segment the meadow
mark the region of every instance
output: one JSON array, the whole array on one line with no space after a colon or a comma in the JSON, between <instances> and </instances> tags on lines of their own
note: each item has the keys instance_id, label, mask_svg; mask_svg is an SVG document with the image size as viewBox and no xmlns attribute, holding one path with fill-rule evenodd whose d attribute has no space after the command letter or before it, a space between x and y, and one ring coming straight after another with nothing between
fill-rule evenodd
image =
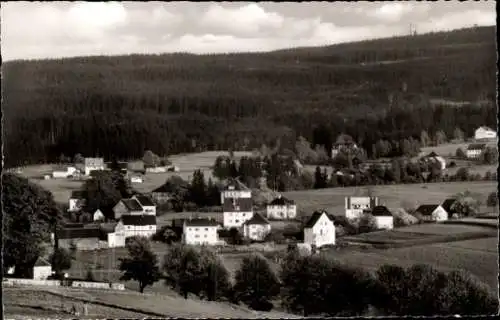
<instances>
[{"instance_id":1,"label":"meadow","mask_svg":"<svg viewBox=\"0 0 500 320\"><path fill-rule=\"evenodd\" d=\"M379 204L384 205L391 209L403 207L403 202L411 204L416 207L421 204L440 204L446 199L466 190L469 190L480 195L482 203L485 203L488 194L497 190L497 181L479 181L477 182L454 182L440 183L418 184L392 185L384 185L364 187L357 187L335 188L284 192L283 196L295 201L297 205L298 214L302 214L309 215L316 210L323 209L334 215L338 215L343 214L345 207L345 197L349 196L364 195L371 192L373 196L379 197Z\"/></svg>"}]
</instances>

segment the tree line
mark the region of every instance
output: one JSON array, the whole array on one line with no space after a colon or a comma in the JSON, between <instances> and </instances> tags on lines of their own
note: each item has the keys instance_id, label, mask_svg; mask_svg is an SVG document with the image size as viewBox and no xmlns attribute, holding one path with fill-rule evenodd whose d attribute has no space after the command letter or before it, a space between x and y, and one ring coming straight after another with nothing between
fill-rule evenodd
<instances>
[{"instance_id":1,"label":"tree line","mask_svg":"<svg viewBox=\"0 0 500 320\"><path fill-rule=\"evenodd\" d=\"M490 288L475 277L464 271L442 272L428 265L418 264L405 268L395 265L382 265L373 273L360 268L342 264L322 254L303 255L296 246L290 245L287 252L280 259L277 271L271 264L269 260L259 253L246 256L235 271L233 284L229 272L214 250L204 247L195 247L177 244L168 247L161 267L146 238L134 237L126 244L130 256L121 259L119 268L123 273L122 280L138 280L141 293L148 286L162 279L165 285L173 289L187 299L191 294L210 301L241 302L255 310L268 311L274 309L277 300L289 312L309 316L324 316L409 315L413 316L463 314L495 314L498 310L498 301Z\"/></svg>"},{"instance_id":2,"label":"tree line","mask_svg":"<svg viewBox=\"0 0 500 320\"><path fill-rule=\"evenodd\" d=\"M434 48L437 40L415 37L399 40L408 45L389 48L365 43L357 44L349 49L342 45L305 51L200 56L179 54L152 56L91 57L40 61L15 61L4 64L3 105L6 164L10 166L54 161L63 153L70 156L80 153L86 156L115 156L122 160L139 158L147 148L160 155L192 151L259 148L262 143L269 144L287 135L302 136L329 149L328 140L341 133L347 133L362 145L370 157L373 144L380 140L418 139L422 129L434 135L440 129L449 137L458 126L468 136L480 125L495 126L495 64L494 29L461 30L446 41L468 41L459 49L442 47ZM392 57L408 57L428 54L427 59L407 60L387 65L358 64ZM456 101L472 101L471 105L453 107L432 103L433 98ZM316 139L314 131L321 126L329 127L332 133ZM414 40L428 44L409 49ZM473 101L491 101L486 104Z\"/></svg>"}]
</instances>

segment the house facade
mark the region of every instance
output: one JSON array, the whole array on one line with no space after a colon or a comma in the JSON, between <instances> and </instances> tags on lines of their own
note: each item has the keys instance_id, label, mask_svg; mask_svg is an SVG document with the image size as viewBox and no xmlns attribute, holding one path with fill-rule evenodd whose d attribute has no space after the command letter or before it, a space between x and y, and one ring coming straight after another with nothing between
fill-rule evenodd
<instances>
[{"instance_id":1,"label":"house facade","mask_svg":"<svg viewBox=\"0 0 500 320\"><path fill-rule=\"evenodd\" d=\"M390 230L394 228L394 218L392 214L388 208L384 206L376 206L370 211L373 216L375 220L376 226L377 229L381 229Z\"/></svg>"},{"instance_id":2,"label":"house facade","mask_svg":"<svg viewBox=\"0 0 500 320\"><path fill-rule=\"evenodd\" d=\"M158 204L163 204L167 202L170 198L170 191L165 184L155 189L151 192L151 196L154 201Z\"/></svg>"},{"instance_id":3,"label":"house facade","mask_svg":"<svg viewBox=\"0 0 500 320\"><path fill-rule=\"evenodd\" d=\"M441 206L448 214L449 219L452 215L457 213L457 211L454 207L454 205L456 201L456 199L450 198L448 199L446 199L441 205Z\"/></svg>"},{"instance_id":4,"label":"house facade","mask_svg":"<svg viewBox=\"0 0 500 320\"><path fill-rule=\"evenodd\" d=\"M433 205L422 205L417 208L415 212L420 214L421 215L423 220L429 222L436 222L448 220L448 212L440 205L435 204Z\"/></svg>"},{"instance_id":5,"label":"house facade","mask_svg":"<svg viewBox=\"0 0 500 320\"><path fill-rule=\"evenodd\" d=\"M156 220L156 216L150 215L122 215L119 221L116 225L113 232L107 234L108 246L111 247L121 247L125 246L126 240L127 238L135 236L150 237L156 233L157 229Z\"/></svg>"},{"instance_id":6,"label":"house facade","mask_svg":"<svg viewBox=\"0 0 500 320\"><path fill-rule=\"evenodd\" d=\"M335 229L334 222L329 218L328 214L324 211L316 211L311 217L306 224L304 228L304 243L314 246L318 248L325 245L334 245L336 240Z\"/></svg>"},{"instance_id":7,"label":"house facade","mask_svg":"<svg viewBox=\"0 0 500 320\"><path fill-rule=\"evenodd\" d=\"M85 204L85 195L83 191L73 191L69 200L69 206L68 210L69 212L73 212L80 211L83 207Z\"/></svg>"},{"instance_id":8,"label":"house facade","mask_svg":"<svg viewBox=\"0 0 500 320\"><path fill-rule=\"evenodd\" d=\"M52 273L52 268L50 263L46 260L40 257L36 262L33 268L33 279L36 280L46 280Z\"/></svg>"},{"instance_id":9,"label":"house facade","mask_svg":"<svg viewBox=\"0 0 500 320\"><path fill-rule=\"evenodd\" d=\"M217 230L219 225L214 219L199 218L193 219L186 219L183 224L182 243L190 245L215 245L219 242Z\"/></svg>"},{"instance_id":10,"label":"house facade","mask_svg":"<svg viewBox=\"0 0 500 320\"><path fill-rule=\"evenodd\" d=\"M484 151L486 148L486 144L471 144L467 147L466 154L467 158L472 159L478 159Z\"/></svg>"},{"instance_id":11,"label":"house facade","mask_svg":"<svg viewBox=\"0 0 500 320\"><path fill-rule=\"evenodd\" d=\"M85 158L84 161L84 172L85 176L89 176L90 175L92 171L98 171L105 170L104 158Z\"/></svg>"},{"instance_id":12,"label":"house facade","mask_svg":"<svg viewBox=\"0 0 500 320\"><path fill-rule=\"evenodd\" d=\"M148 215L155 215L156 217L156 206L152 200L148 196L142 195L135 195L130 199L133 199L137 201L141 206L143 210L143 214Z\"/></svg>"},{"instance_id":13,"label":"house facade","mask_svg":"<svg viewBox=\"0 0 500 320\"><path fill-rule=\"evenodd\" d=\"M474 136L475 140L492 139L498 138L497 137L497 132L488 127L484 126L482 126L475 130L475 134Z\"/></svg>"},{"instance_id":14,"label":"house facade","mask_svg":"<svg viewBox=\"0 0 500 320\"><path fill-rule=\"evenodd\" d=\"M242 185L237 182L233 182L228 185L226 189L221 192L221 198L223 209L223 227L229 229L233 227L240 228L245 222L253 217L253 207L251 190L245 189Z\"/></svg>"},{"instance_id":15,"label":"house facade","mask_svg":"<svg viewBox=\"0 0 500 320\"><path fill-rule=\"evenodd\" d=\"M118 220L124 215L143 215L143 208L140 204L136 199L121 199L113 208L114 216L116 220Z\"/></svg>"},{"instance_id":16,"label":"house facade","mask_svg":"<svg viewBox=\"0 0 500 320\"><path fill-rule=\"evenodd\" d=\"M378 205L378 197L362 197L352 196L345 198L345 217L348 219L355 219L360 218L363 214L364 210L372 209Z\"/></svg>"},{"instance_id":17,"label":"house facade","mask_svg":"<svg viewBox=\"0 0 500 320\"><path fill-rule=\"evenodd\" d=\"M78 250L92 250L100 248L101 244L99 238L99 229L95 227L91 227L87 228L83 227L79 227L75 228L64 228L57 230L57 237L58 243L61 248L69 249L74 246ZM53 233L51 236L53 242L55 241L55 237Z\"/></svg>"},{"instance_id":18,"label":"house facade","mask_svg":"<svg viewBox=\"0 0 500 320\"><path fill-rule=\"evenodd\" d=\"M93 221L103 221L105 220L105 216L101 210L99 209L97 209L93 214Z\"/></svg>"},{"instance_id":19,"label":"house facade","mask_svg":"<svg viewBox=\"0 0 500 320\"><path fill-rule=\"evenodd\" d=\"M263 241L268 234L270 233L271 229L271 225L268 220L258 213L255 213L252 218L246 221L243 226L243 231L244 237L252 240L259 241Z\"/></svg>"},{"instance_id":20,"label":"house facade","mask_svg":"<svg viewBox=\"0 0 500 320\"><path fill-rule=\"evenodd\" d=\"M296 218L297 207L294 201L285 198L280 195L269 203L266 208L266 217L269 219L281 220L284 219L292 219Z\"/></svg>"},{"instance_id":21,"label":"house facade","mask_svg":"<svg viewBox=\"0 0 500 320\"><path fill-rule=\"evenodd\" d=\"M168 168L165 166L159 166L155 167L145 167L145 172L148 173L163 173L167 172Z\"/></svg>"},{"instance_id":22,"label":"house facade","mask_svg":"<svg viewBox=\"0 0 500 320\"><path fill-rule=\"evenodd\" d=\"M133 183L143 183L143 178L140 176L133 176L130 178L130 182Z\"/></svg>"}]
</instances>

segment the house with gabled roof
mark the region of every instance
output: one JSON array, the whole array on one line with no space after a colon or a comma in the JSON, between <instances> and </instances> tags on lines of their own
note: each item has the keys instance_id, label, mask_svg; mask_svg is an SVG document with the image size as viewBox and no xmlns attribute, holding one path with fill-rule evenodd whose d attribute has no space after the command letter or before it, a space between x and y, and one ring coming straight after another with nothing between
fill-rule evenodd
<instances>
[{"instance_id":1,"label":"house with gabled roof","mask_svg":"<svg viewBox=\"0 0 500 320\"><path fill-rule=\"evenodd\" d=\"M497 137L497 132L494 130L490 128L485 126L482 126L475 130L475 134L474 136L475 140L492 139L498 138Z\"/></svg>"},{"instance_id":2,"label":"house with gabled roof","mask_svg":"<svg viewBox=\"0 0 500 320\"><path fill-rule=\"evenodd\" d=\"M230 229L231 227L240 228L245 222L253 217L253 202L251 190L238 180L232 178L221 193L221 198L223 210L223 222L224 228Z\"/></svg>"},{"instance_id":3,"label":"house with gabled roof","mask_svg":"<svg viewBox=\"0 0 500 320\"><path fill-rule=\"evenodd\" d=\"M315 211L306 223L304 227L304 243L309 244L318 248L324 245L334 245L336 240L335 227L334 223L326 211Z\"/></svg>"},{"instance_id":4,"label":"house with gabled roof","mask_svg":"<svg viewBox=\"0 0 500 320\"><path fill-rule=\"evenodd\" d=\"M364 210L371 209L378 205L378 197L358 196L350 196L345 198L345 217L348 219L356 219L361 217L364 211Z\"/></svg>"},{"instance_id":5,"label":"house with gabled roof","mask_svg":"<svg viewBox=\"0 0 500 320\"><path fill-rule=\"evenodd\" d=\"M436 222L448 220L448 213L441 205L435 204L428 204L426 205L422 205L418 207L415 211L415 214L418 214L422 216L422 220L424 221L431 222Z\"/></svg>"},{"instance_id":6,"label":"house with gabled roof","mask_svg":"<svg viewBox=\"0 0 500 320\"><path fill-rule=\"evenodd\" d=\"M117 221L118 220L124 215L142 215L143 213L143 208L139 202L135 199L122 199L113 207L114 217Z\"/></svg>"},{"instance_id":7,"label":"house with gabled roof","mask_svg":"<svg viewBox=\"0 0 500 320\"><path fill-rule=\"evenodd\" d=\"M448 198L450 199L446 199L441 205L442 208L448 213L448 217L452 217L452 215L457 213L457 211L458 210L454 209L454 205L457 200L453 198Z\"/></svg>"},{"instance_id":8,"label":"house with gabled roof","mask_svg":"<svg viewBox=\"0 0 500 320\"><path fill-rule=\"evenodd\" d=\"M285 219L294 219L296 216L297 207L294 201L286 198L280 195L279 195L269 203L266 207L266 215L268 219L282 220Z\"/></svg>"},{"instance_id":9,"label":"house with gabled roof","mask_svg":"<svg viewBox=\"0 0 500 320\"><path fill-rule=\"evenodd\" d=\"M84 172L85 176L90 176L91 172L94 171L100 171L105 170L104 159L102 158L85 158L84 161Z\"/></svg>"},{"instance_id":10,"label":"house with gabled roof","mask_svg":"<svg viewBox=\"0 0 500 320\"><path fill-rule=\"evenodd\" d=\"M183 224L182 243L190 245L200 245L204 244L209 245L215 245L219 243L218 233L217 231L220 225L215 219L207 218L194 218L190 219L183 220Z\"/></svg>"},{"instance_id":11,"label":"house with gabled roof","mask_svg":"<svg viewBox=\"0 0 500 320\"><path fill-rule=\"evenodd\" d=\"M245 222L243 226L243 233L246 238L257 241L263 241L268 234L269 234L271 230L271 226L270 222L259 213L254 213L253 217Z\"/></svg>"},{"instance_id":12,"label":"house with gabled roof","mask_svg":"<svg viewBox=\"0 0 500 320\"><path fill-rule=\"evenodd\" d=\"M370 214L374 217L377 229L385 229L389 230L394 228L394 219L393 215L389 209L385 206L376 206L371 209Z\"/></svg>"},{"instance_id":13,"label":"house with gabled roof","mask_svg":"<svg viewBox=\"0 0 500 320\"><path fill-rule=\"evenodd\" d=\"M49 261L41 257L39 257L36 262L33 268L33 279L36 280L46 280L52 273L52 267Z\"/></svg>"},{"instance_id":14,"label":"house with gabled roof","mask_svg":"<svg viewBox=\"0 0 500 320\"><path fill-rule=\"evenodd\" d=\"M108 243L108 247L121 247L125 246L126 240L127 238L135 236L150 237L155 234L157 230L156 217L155 215L122 215L119 221L114 228L114 232L107 233Z\"/></svg>"},{"instance_id":15,"label":"house with gabled roof","mask_svg":"<svg viewBox=\"0 0 500 320\"><path fill-rule=\"evenodd\" d=\"M138 194L139 195L135 195L130 199L134 199L137 200L143 209L143 213L145 214L156 215L156 206L152 199L146 195L142 195Z\"/></svg>"},{"instance_id":16,"label":"house with gabled roof","mask_svg":"<svg viewBox=\"0 0 500 320\"><path fill-rule=\"evenodd\" d=\"M79 250L92 250L96 249L100 247L99 236L99 231L98 227L92 226L82 226L75 224L69 224L64 227L56 230L56 235L52 234L51 233L52 241L54 241L57 239L59 247L69 249L74 246Z\"/></svg>"}]
</instances>

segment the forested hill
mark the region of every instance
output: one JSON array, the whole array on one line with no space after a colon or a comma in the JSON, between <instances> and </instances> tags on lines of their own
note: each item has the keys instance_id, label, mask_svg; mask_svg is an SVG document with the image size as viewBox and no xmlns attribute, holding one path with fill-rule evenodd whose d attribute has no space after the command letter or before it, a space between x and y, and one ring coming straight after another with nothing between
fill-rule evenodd
<instances>
[{"instance_id":1,"label":"forested hill","mask_svg":"<svg viewBox=\"0 0 500 320\"><path fill-rule=\"evenodd\" d=\"M441 128L450 137L457 126L469 134L479 125L496 126L496 51L494 27L478 27L447 32L376 40L314 48L300 48L261 53L202 55L181 54L139 55L107 57L87 57L53 60L5 62L2 72L5 159L7 165L55 160L63 153L68 156L78 153L125 159L141 156L146 148L160 154L212 149L240 148L243 144L252 149L286 134L293 140L298 134L328 145L339 132L346 132L367 147L380 138L398 139L412 135L418 136L423 129L432 133ZM316 127L326 125L328 138L318 138ZM452 104L448 102L472 102L472 104Z\"/></svg>"}]
</instances>

